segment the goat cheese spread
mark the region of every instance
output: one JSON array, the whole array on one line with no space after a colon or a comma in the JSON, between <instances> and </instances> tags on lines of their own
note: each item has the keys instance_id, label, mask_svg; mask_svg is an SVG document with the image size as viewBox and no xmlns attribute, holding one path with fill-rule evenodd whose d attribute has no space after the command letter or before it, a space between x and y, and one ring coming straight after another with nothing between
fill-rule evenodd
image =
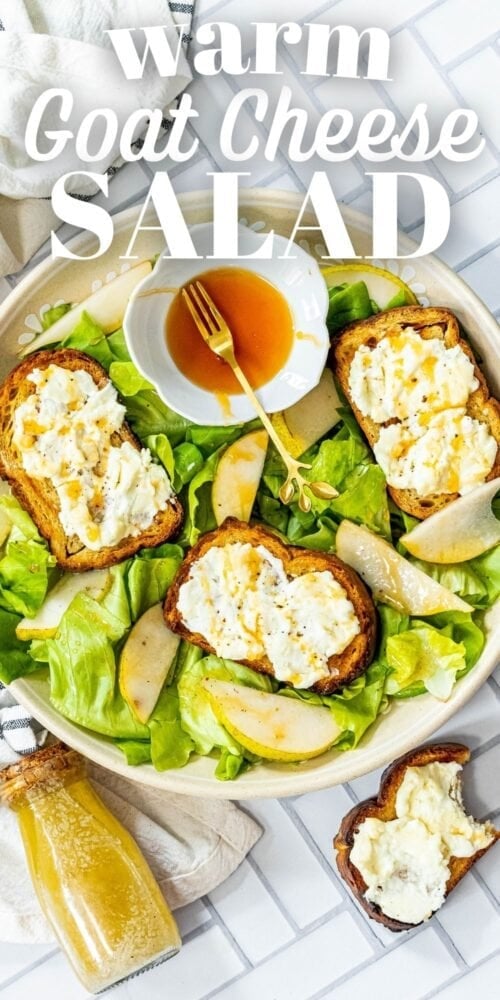
<instances>
[{"instance_id":1,"label":"goat cheese spread","mask_svg":"<svg viewBox=\"0 0 500 1000\"><path fill-rule=\"evenodd\" d=\"M322 678L329 676L328 660L333 655L343 652L360 630L360 623L343 588L328 571L314 571L289 579L285 572L283 563L262 545L255 547L249 543L235 542L219 546L213 546L191 566L189 578L179 588L178 609L184 623L192 632L201 634L218 655L236 660L252 660L267 656L273 667L275 677L298 688L308 688Z\"/></svg>"},{"instance_id":2,"label":"goat cheese spread","mask_svg":"<svg viewBox=\"0 0 500 1000\"><path fill-rule=\"evenodd\" d=\"M59 519L67 536L76 535L87 548L94 550L116 545L125 537L139 535L150 525L158 512L164 510L173 494L168 476L162 466L154 463L148 449L138 449L129 442L112 443L113 435L121 429L126 409L118 400L116 390L110 381L100 388L86 370L72 371L56 364L43 369L35 369L28 377L36 389L13 413L13 442L21 454L24 471L34 479L49 479L56 490L60 506Z\"/></svg>"},{"instance_id":3,"label":"goat cheese spread","mask_svg":"<svg viewBox=\"0 0 500 1000\"><path fill-rule=\"evenodd\" d=\"M480 824L464 812L460 779L461 765L455 762L444 763L434 762L421 767L409 767L398 790L395 804L396 818L387 822L370 816L360 826L354 837L350 858L367 885L365 898L380 907L384 915L408 924L417 924L429 918L443 903L450 874L450 857L469 857L490 845L494 836L490 824Z\"/></svg>"},{"instance_id":4,"label":"goat cheese spread","mask_svg":"<svg viewBox=\"0 0 500 1000\"><path fill-rule=\"evenodd\" d=\"M483 483L493 466L497 451L497 444L487 425L465 413L469 397L479 386L472 363L459 345L448 348L440 338L423 339L411 326L396 335L385 337L372 349L362 344L356 351L350 368L349 387L353 401L363 415L380 425L395 421L381 428L373 449L377 461L385 473L389 485L401 489L414 489L420 497L436 493L466 493Z\"/></svg>"}]
</instances>

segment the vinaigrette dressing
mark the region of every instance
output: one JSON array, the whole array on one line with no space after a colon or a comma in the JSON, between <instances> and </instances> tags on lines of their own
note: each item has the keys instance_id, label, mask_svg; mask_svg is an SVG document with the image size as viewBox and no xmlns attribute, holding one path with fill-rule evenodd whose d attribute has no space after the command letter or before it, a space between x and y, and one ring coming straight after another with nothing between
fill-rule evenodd
<instances>
[{"instance_id":1,"label":"vinaigrette dressing","mask_svg":"<svg viewBox=\"0 0 500 1000\"><path fill-rule=\"evenodd\" d=\"M80 756L58 744L26 759L2 772L2 796L17 813L30 871L40 904L72 966L86 988L94 994L178 952L181 943L175 922L148 866L134 840L102 803L85 776L84 763Z\"/></svg>"}]
</instances>

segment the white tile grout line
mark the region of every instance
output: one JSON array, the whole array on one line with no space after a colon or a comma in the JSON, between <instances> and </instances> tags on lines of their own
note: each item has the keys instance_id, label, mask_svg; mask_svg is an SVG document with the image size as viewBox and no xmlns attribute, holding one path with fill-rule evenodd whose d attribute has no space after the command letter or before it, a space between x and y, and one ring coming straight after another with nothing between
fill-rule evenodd
<instances>
[{"instance_id":1,"label":"white tile grout line","mask_svg":"<svg viewBox=\"0 0 500 1000\"><path fill-rule=\"evenodd\" d=\"M450 77L449 72L443 72L443 68L439 62L435 55L418 29L418 25L414 25L414 34L422 50L433 67L443 76L448 87L453 94L458 103L460 107L464 98L459 89ZM487 46L483 43L476 46L467 56L463 56L453 64L451 68L455 68L472 55L477 53ZM486 148L499 160L499 151L487 135L484 135ZM496 32L495 37L500 37L500 32ZM449 70L450 66L445 68Z\"/></svg>"},{"instance_id":2,"label":"white tile grout line","mask_svg":"<svg viewBox=\"0 0 500 1000\"><path fill-rule=\"evenodd\" d=\"M461 972L444 983L436 990L431 991L421 997L420 1000L433 1000L434 997L438 997L445 989L464 978L466 979L468 974L478 969L498 956L500 956L500 947L499 949L489 954L473 965L467 967L467 972L465 976L463 972ZM494 994L490 994L491 998Z\"/></svg>"},{"instance_id":3,"label":"white tile grout line","mask_svg":"<svg viewBox=\"0 0 500 1000\"><path fill-rule=\"evenodd\" d=\"M26 975L32 972L37 968L44 964L58 954L60 949L56 947L25 967L24 969L5 980L0 985L0 992L4 990L15 982L21 979Z\"/></svg>"},{"instance_id":4,"label":"white tile grout line","mask_svg":"<svg viewBox=\"0 0 500 1000\"><path fill-rule=\"evenodd\" d=\"M231 947L237 954L244 967L241 974L242 975L251 970L252 964L235 937L225 923L212 902L208 896L203 896L202 901L212 917L212 926L217 925Z\"/></svg>"}]
</instances>

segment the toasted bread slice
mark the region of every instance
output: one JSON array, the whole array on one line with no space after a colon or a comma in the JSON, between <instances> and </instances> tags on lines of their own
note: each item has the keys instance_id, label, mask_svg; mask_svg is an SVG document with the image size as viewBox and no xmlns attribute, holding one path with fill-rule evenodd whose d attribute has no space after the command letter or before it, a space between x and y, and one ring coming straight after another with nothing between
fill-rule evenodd
<instances>
[{"instance_id":1,"label":"toasted bread slice","mask_svg":"<svg viewBox=\"0 0 500 1000\"><path fill-rule=\"evenodd\" d=\"M448 348L458 345L474 365L474 373L479 383L478 387L469 397L466 409L468 415L486 424L498 445L495 463L486 479L491 480L500 475L500 403L491 396L484 376L468 343L460 337L458 321L452 312L443 308L406 306L378 314L372 318L351 324L342 331L333 343L333 368L342 388L369 443L373 446L379 437L380 425L362 414L351 397L349 387L349 374L354 355L360 346L376 347L377 343L390 333L399 332L409 326L415 329L423 339L440 338ZM414 489L399 489L388 486L389 493L400 508L418 519L424 519L458 497L457 493L441 493L420 497Z\"/></svg>"},{"instance_id":2,"label":"toasted bread slice","mask_svg":"<svg viewBox=\"0 0 500 1000\"><path fill-rule=\"evenodd\" d=\"M456 743L436 743L423 746L407 753L398 759L383 772L377 798L365 800L354 807L344 818L333 843L337 852L336 861L340 873L361 905L370 917L393 931L406 930L418 925L401 922L384 914L378 905L366 899L367 886L361 874L350 859L355 835L365 820L371 817L387 822L396 819L395 803L398 790L403 780L407 769L427 765L434 762L443 763L456 762L462 766L470 760L470 751L466 746ZM449 862L450 873L446 886L446 897L473 865L500 837L500 833L488 823L488 830L492 835L491 844L468 857L450 857Z\"/></svg>"},{"instance_id":3,"label":"toasted bread slice","mask_svg":"<svg viewBox=\"0 0 500 1000\"><path fill-rule=\"evenodd\" d=\"M13 493L31 516L42 536L46 539L57 562L63 569L76 572L107 567L133 555L143 547L153 547L169 539L181 525L183 511L179 500L174 496L165 509L157 514L150 526L138 536L128 536L115 546L102 548L96 551L87 548L75 534L68 538L57 515L60 508L57 493L49 479L34 479L25 472L20 454L13 441L13 415L16 408L35 390L35 385L26 377L33 371L55 365L74 371L83 370L89 373L99 388L109 381L107 373L97 361L78 351L63 348L56 350L47 350L31 355L13 369L0 387L0 475L10 483ZM115 445L127 441L139 450L142 446L125 421L112 440Z\"/></svg>"},{"instance_id":4,"label":"toasted bread slice","mask_svg":"<svg viewBox=\"0 0 500 1000\"><path fill-rule=\"evenodd\" d=\"M255 547L261 545L282 562L289 578L313 571L329 571L344 589L353 606L360 625L360 631L342 653L332 656L328 663L330 675L314 684L313 690L323 694L329 694L349 683L362 674L373 658L376 634L376 615L373 601L362 581L352 569L332 555L285 545L275 534L260 525L251 525L233 518L227 518L218 529L204 535L185 557L167 594L164 606L165 619L169 628L192 643L211 653L216 652L201 634L192 632L184 625L177 606L180 586L188 579L192 566L213 546L222 546L233 542L249 543ZM240 661L257 671L273 675L273 665L266 656L261 659Z\"/></svg>"}]
</instances>

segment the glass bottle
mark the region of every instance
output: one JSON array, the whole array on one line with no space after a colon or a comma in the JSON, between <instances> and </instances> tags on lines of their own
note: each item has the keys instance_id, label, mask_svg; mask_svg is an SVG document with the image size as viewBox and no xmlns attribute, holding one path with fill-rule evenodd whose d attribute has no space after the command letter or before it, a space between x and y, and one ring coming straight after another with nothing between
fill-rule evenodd
<instances>
[{"instance_id":1,"label":"glass bottle","mask_svg":"<svg viewBox=\"0 0 500 1000\"><path fill-rule=\"evenodd\" d=\"M95 994L178 953L181 943L175 922L148 865L134 840L103 804L86 777L86 766L82 756L58 742L41 750L0 771L0 798L16 812L32 879L42 909L76 973L87 990Z\"/></svg>"}]
</instances>

